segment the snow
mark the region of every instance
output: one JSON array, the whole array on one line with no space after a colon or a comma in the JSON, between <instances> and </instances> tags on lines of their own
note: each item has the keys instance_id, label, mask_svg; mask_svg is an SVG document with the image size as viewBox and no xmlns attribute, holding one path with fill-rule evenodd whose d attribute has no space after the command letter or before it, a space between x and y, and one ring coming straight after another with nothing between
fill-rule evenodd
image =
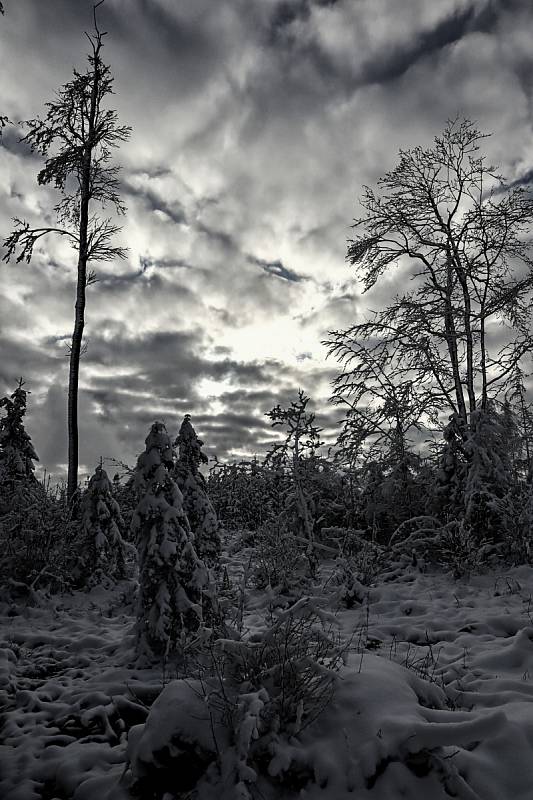
<instances>
[{"instance_id":1,"label":"snow","mask_svg":"<svg viewBox=\"0 0 533 800\"><path fill-rule=\"evenodd\" d=\"M338 596L324 588L326 621L333 610L343 636L352 642L333 697L321 715L297 735L274 734L259 767L253 756L261 737L258 722L266 696L260 692L242 692L236 712L243 724L234 742L222 718L210 718L206 694L214 688L176 675L171 665L142 667L134 661L134 584L124 580L115 586L42 600L37 606L2 605L0 644L0 697L4 708L0 749L0 797L4 800L40 800L50 798L125 800L134 796L135 784L163 772L159 796L174 797L164 781L175 779L170 763L182 755L192 776L201 773L196 787L198 800L262 796L270 800L371 798L377 800L405 797L416 800L454 796L468 800L530 800L533 777L533 568L523 567L457 580L440 573L423 573L409 566L371 587L353 608L338 607ZM248 588L244 621L249 636L258 639L273 594ZM231 581L237 582L246 553L224 556ZM215 770L216 748L233 759L223 781ZM321 580L327 583L327 564Z\"/></svg>"}]
</instances>

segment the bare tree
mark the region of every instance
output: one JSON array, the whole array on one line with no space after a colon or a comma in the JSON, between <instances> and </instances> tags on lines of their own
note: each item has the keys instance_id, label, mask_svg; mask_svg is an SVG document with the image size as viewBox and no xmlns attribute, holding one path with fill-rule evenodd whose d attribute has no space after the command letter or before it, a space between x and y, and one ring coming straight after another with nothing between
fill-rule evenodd
<instances>
[{"instance_id":1,"label":"bare tree","mask_svg":"<svg viewBox=\"0 0 533 800\"><path fill-rule=\"evenodd\" d=\"M45 158L45 165L38 175L39 185L51 184L62 196L55 207L58 226L31 227L23 220L15 219L16 227L4 242L6 262L16 253L16 260L30 262L35 245L48 234L55 233L68 239L77 254L77 282L74 326L70 351L68 402L68 497L71 502L77 492L78 478L78 396L79 368L85 320L86 289L95 279L95 273L87 270L91 261L108 261L125 256L125 250L113 244L113 238L120 229L110 218L101 218L92 210L95 203L104 208L109 203L120 215L126 210L119 196L118 167L110 163L113 149L129 137L131 128L119 125L116 111L104 108L105 98L112 93L113 78L109 66L102 61L101 54L105 33L98 28L97 11L103 0L93 6L94 32L86 35L90 43L89 67L83 74L74 69L74 77L59 90L54 100L46 104L47 112L44 119L37 118L21 123L28 131L21 140Z\"/></svg>"},{"instance_id":2,"label":"bare tree","mask_svg":"<svg viewBox=\"0 0 533 800\"><path fill-rule=\"evenodd\" d=\"M361 202L366 214L353 225L363 233L349 242L347 260L356 266L365 291L372 289L392 266L400 264L407 272L412 287L380 311L370 312L369 318L343 331L332 331L326 345L345 367L335 386L336 399L361 398L361 382L371 378L371 386L379 392L380 381L386 374L394 384L408 384L413 390L413 401L431 421L446 411L461 416L467 431L470 414L478 408L486 410L489 400L507 389L518 364L531 346L530 301L533 284L533 265L527 233L533 219L533 203L528 192L519 185L509 187L478 151L485 137L467 120L450 122L431 148L400 151L399 165L378 181L379 194L366 186Z\"/></svg>"}]
</instances>

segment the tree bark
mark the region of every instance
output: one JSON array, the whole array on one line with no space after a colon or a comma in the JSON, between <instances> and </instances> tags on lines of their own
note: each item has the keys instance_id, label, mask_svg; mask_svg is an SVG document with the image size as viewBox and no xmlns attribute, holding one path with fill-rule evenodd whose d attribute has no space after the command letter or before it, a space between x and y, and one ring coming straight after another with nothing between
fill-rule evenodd
<instances>
[{"instance_id":1,"label":"tree bark","mask_svg":"<svg viewBox=\"0 0 533 800\"><path fill-rule=\"evenodd\" d=\"M452 267L450 254L448 252L447 257L447 283L445 301L445 328L446 340L451 364L458 409L461 417L466 424L468 421L466 407L461 380L459 366L459 359L457 343L457 335L453 316L452 297L452 274L451 276Z\"/></svg>"}]
</instances>

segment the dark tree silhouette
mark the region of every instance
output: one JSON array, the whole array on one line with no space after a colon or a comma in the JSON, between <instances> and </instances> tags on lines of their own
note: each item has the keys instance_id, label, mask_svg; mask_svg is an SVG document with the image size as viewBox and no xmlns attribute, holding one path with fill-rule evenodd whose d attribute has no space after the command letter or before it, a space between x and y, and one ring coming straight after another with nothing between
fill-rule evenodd
<instances>
[{"instance_id":1,"label":"dark tree silhouette","mask_svg":"<svg viewBox=\"0 0 533 800\"><path fill-rule=\"evenodd\" d=\"M29 436L25 430L23 421L26 411L28 391L23 388L25 382L20 378L17 387L13 393L0 399L0 410L5 408L5 415L0 421L0 483L4 481L29 480L34 480L34 462L39 460Z\"/></svg>"},{"instance_id":2,"label":"dark tree silhouette","mask_svg":"<svg viewBox=\"0 0 533 800\"><path fill-rule=\"evenodd\" d=\"M267 461L272 464L285 467L291 476L293 486L294 502L298 518L298 525L306 539L313 542L315 522L311 498L308 494L305 467L309 461L313 461L319 448L323 444L320 439L321 429L315 425L315 415L307 410L309 399L302 390L298 389L298 399L291 402L289 408L282 408L279 404L266 414L273 427L282 427L286 440L275 445L267 455Z\"/></svg>"},{"instance_id":3,"label":"dark tree silhouette","mask_svg":"<svg viewBox=\"0 0 533 800\"><path fill-rule=\"evenodd\" d=\"M204 477L200 471L200 465L208 463L208 458L202 451L203 441L199 439L192 424L190 415L186 413L175 443L178 449L179 456L174 469L173 476L183 496L183 507L189 521L194 537L194 546L199 557L209 567L216 568L220 567L220 553L221 549L220 526L214 509L207 492L207 485Z\"/></svg>"},{"instance_id":4,"label":"dark tree silhouette","mask_svg":"<svg viewBox=\"0 0 533 800\"><path fill-rule=\"evenodd\" d=\"M58 226L32 228L26 221L15 219L16 227L3 243L7 250L4 261L15 255L17 262L30 262L35 245L45 236L53 232L67 238L77 253L77 281L74 328L71 341L68 398L68 498L71 502L78 489L78 395L79 369L85 320L86 289L95 279L95 274L87 269L91 261L108 261L125 256L125 250L112 244L114 236L120 229L110 218L100 218L92 210L95 203L103 207L109 204L121 215L126 210L119 196L118 167L110 163L112 150L129 137L131 128L119 125L116 111L104 108L105 98L112 93L113 78L109 66L102 61L101 54L105 32L99 30L96 13L103 0L93 7L94 32L86 35L92 47L88 56L89 67L83 74L74 69L74 77L59 90L54 101L48 103L46 116L21 123L28 131L21 140L45 158L45 165L38 175L39 185L52 184L60 193L61 197L55 208Z\"/></svg>"},{"instance_id":5,"label":"dark tree silhouette","mask_svg":"<svg viewBox=\"0 0 533 800\"><path fill-rule=\"evenodd\" d=\"M331 332L327 346L345 367L334 384L336 401L351 400L359 416L366 411L372 418L370 428L376 427L375 401L359 407L362 393L383 395L383 380L411 386L412 402L433 422L445 413L458 415L467 434L470 415L479 408L486 410L491 399L506 391L523 356L532 348L530 317L533 271L529 230L533 220L533 201L524 186L507 185L479 152L484 136L467 120L450 122L431 148L400 151L399 164L378 181L379 193L367 187L360 202L366 214L353 225L362 233L349 243L347 260L356 266L365 291L372 289L394 265L402 264L411 282L411 288L395 297L388 306L347 330ZM493 333L499 325L499 338Z\"/></svg>"}]
</instances>

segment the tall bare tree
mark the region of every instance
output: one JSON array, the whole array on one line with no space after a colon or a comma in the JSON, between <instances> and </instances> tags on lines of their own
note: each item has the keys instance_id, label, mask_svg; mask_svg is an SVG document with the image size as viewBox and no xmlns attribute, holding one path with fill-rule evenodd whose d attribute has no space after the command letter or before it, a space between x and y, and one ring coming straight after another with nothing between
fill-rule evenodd
<instances>
[{"instance_id":1,"label":"tall bare tree","mask_svg":"<svg viewBox=\"0 0 533 800\"><path fill-rule=\"evenodd\" d=\"M54 100L46 104L47 112L44 118L37 118L21 123L28 131L21 140L45 158L45 165L38 175L39 185L51 184L62 195L54 208L58 224L54 227L32 227L23 220L15 219L16 227L4 242L6 262L15 254L17 262L31 260L35 244L51 232L67 238L77 254L77 281L74 326L70 351L68 402L68 497L71 502L77 492L78 478L78 397L79 369L85 321L86 289L95 279L95 273L87 269L91 261L108 261L125 256L125 250L113 244L114 235L121 229L109 218L99 217L93 210L95 205L103 207L110 204L119 215L126 210L119 196L118 167L111 163L112 150L129 137L131 128L118 124L116 111L103 107L106 97L112 93L113 79L109 66L102 61L103 37L107 34L98 28L97 11L103 0L93 6L94 31L86 35L90 43L89 66L83 74L74 69L73 79L60 88Z\"/></svg>"},{"instance_id":2,"label":"tall bare tree","mask_svg":"<svg viewBox=\"0 0 533 800\"><path fill-rule=\"evenodd\" d=\"M364 394L383 396L383 380L411 386L414 402L431 421L446 412L460 416L467 432L472 411L486 410L491 399L507 389L524 354L531 349L530 304L533 285L533 264L529 231L533 218L533 201L524 186L507 184L479 151L485 137L469 120L450 121L432 147L401 150L399 164L378 181L378 193L366 186L361 202L366 214L353 225L362 232L349 243L347 260L356 266L365 291L372 289L395 264L402 267L411 287L379 311L369 313L368 318L346 330L332 332L326 344L344 366L335 384L335 398L361 401ZM381 406L370 399L365 408L372 414Z\"/></svg>"}]
</instances>

